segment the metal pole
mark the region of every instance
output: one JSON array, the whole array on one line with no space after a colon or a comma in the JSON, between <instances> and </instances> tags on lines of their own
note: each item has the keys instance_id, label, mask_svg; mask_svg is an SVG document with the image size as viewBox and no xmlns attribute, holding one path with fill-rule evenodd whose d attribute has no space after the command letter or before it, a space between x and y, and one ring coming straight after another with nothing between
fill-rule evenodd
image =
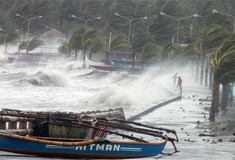
<instances>
[{"instance_id":1,"label":"metal pole","mask_svg":"<svg viewBox=\"0 0 235 160\"><path fill-rule=\"evenodd\" d=\"M129 20L129 26L128 39L128 44L130 44L130 40L131 30L131 26L132 20Z\"/></svg>"},{"instance_id":2,"label":"metal pole","mask_svg":"<svg viewBox=\"0 0 235 160\"><path fill-rule=\"evenodd\" d=\"M177 45L179 41L179 28L180 20L192 17L196 17L199 15L197 14L196 14L189 16L178 18L167 14L163 12L160 12L160 15L167 16L169 17L177 20L177 43L176 41Z\"/></svg>"},{"instance_id":3,"label":"metal pole","mask_svg":"<svg viewBox=\"0 0 235 160\"><path fill-rule=\"evenodd\" d=\"M30 21L34 19L39 19L43 17L41 16L30 18L25 17L19 14L16 14L16 16L26 19L28 23L27 35L26 36L28 41L29 39L29 25Z\"/></svg>"},{"instance_id":4,"label":"metal pole","mask_svg":"<svg viewBox=\"0 0 235 160\"><path fill-rule=\"evenodd\" d=\"M229 16L233 18L233 33L235 33L235 17L232 15L227 13L221 12L218 11L213 9L212 12L212 13L216 13L221 14L227 16Z\"/></svg>"},{"instance_id":5,"label":"metal pole","mask_svg":"<svg viewBox=\"0 0 235 160\"><path fill-rule=\"evenodd\" d=\"M180 19L176 20L178 21L177 26L177 43L178 45L179 35L179 25Z\"/></svg>"},{"instance_id":6,"label":"metal pole","mask_svg":"<svg viewBox=\"0 0 235 160\"><path fill-rule=\"evenodd\" d=\"M110 32L109 40L109 44L108 49L110 52L112 38L112 32Z\"/></svg>"},{"instance_id":7,"label":"metal pole","mask_svg":"<svg viewBox=\"0 0 235 160\"><path fill-rule=\"evenodd\" d=\"M87 23L90 21L101 19L101 17L99 17L91 19L86 19L75 16L77 15L72 15L73 18L75 18L79 20L83 20L85 23L85 27L87 27Z\"/></svg>"},{"instance_id":8,"label":"metal pole","mask_svg":"<svg viewBox=\"0 0 235 160\"><path fill-rule=\"evenodd\" d=\"M128 20L129 24L128 38L128 44L130 44L131 28L131 25L132 21L136 20L147 19L147 17L143 17L139 18L130 19L127 17L120 15L117 13L115 13L115 15L123 18L127 20Z\"/></svg>"},{"instance_id":9,"label":"metal pole","mask_svg":"<svg viewBox=\"0 0 235 160\"><path fill-rule=\"evenodd\" d=\"M29 39L29 27L30 19L27 19L28 23L27 38L28 41Z\"/></svg>"}]
</instances>

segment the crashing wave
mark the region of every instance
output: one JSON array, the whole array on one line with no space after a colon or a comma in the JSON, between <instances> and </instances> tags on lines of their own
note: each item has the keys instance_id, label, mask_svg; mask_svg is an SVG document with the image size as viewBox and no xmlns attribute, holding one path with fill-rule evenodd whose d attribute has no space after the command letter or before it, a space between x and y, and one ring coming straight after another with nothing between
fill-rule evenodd
<instances>
[{"instance_id":1,"label":"crashing wave","mask_svg":"<svg viewBox=\"0 0 235 160\"><path fill-rule=\"evenodd\" d=\"M63 87L68 86L68 82L62 75L57 72L53 71L48 72L38 71L38 72L30 74L28 74L25 78L21 79L18 83L19 85L24 86L28 84L30 84L36 86L52 86Z\"/></svg>"}]
</instances>

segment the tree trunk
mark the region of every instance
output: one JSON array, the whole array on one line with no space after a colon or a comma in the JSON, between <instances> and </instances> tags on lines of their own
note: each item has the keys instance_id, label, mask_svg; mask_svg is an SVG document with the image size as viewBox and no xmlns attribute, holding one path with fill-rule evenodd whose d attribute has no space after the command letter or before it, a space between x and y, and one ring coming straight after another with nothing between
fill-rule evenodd
<instances>
[{"instance_id":1,"label":"tree trunk","mask_svg":"<svg viewBox=\"0 0 235 160\"><path fill-rule=\"evenodd\" d=\"M92 57L92 53L89 54L89 58L91 61Z\"/></svg>"},{"instance_id":2,"label":"tree trunk","mask_svg":"<svg viewBox=\"0 0 235 160\"><path fill-rule=\"evenodd\" d=\"M213 77L213 73L211 69L210 68L209 75L209 89L212 89Z\"/></svg>"},{"instance_id":3,"label":"tree trunk","mask_svg":"<svg viewBox=\"0 0 235 160\"><path fill-rule=\"evenodd\" d=\"M205 75L205 87L209 86L208 85L208 72L209 68L207 60L206 62Z\"/></svg>"},{"instance_id":4,"label":"tree trunk","mask_svg":"<svg viewBox=\"0 0 235 160\"><path fill-rule=\"evenodd\" d=\"M220 106L222 111L225 111L228 105L228 94L229 84L227 83L225 84L223 84L222 94L221 105L222 106Z\"/></svg>"},{"instance_id":5,"label":"tree trunk","mask_svg":"<svg viewBox=\"0 0 235 160\"><path fill-rule=\"evenodd\" d=\"M5 53L7 53L8 44L5 44Z\"/></svg>"},{"instance_id":6,"label":"tree trunk","mask_svg":"<svg viewBox=\"0 0 235 160\"><path fill-rule=\"evenodd\" d=\"M83 57L83 66L81 67L85 68L86 64L85 66L85 62L86 50L84 50Z\"/></svg>"},{"instance_id":7,"label":"tree trunk","mask_svg":"<svg viewBox=\"0 0 235 160\"><path fill-rule=\"evenodd\" d=\"M76 48L75 53L75 62L77 59L77 54L78 50Z\"/></svg>"},{"instance_id":8,"label":"tree trunk","mask_svg":"<svg viewBox=\"0 0 235 160\"><path fill-rule=\"evenodd\" d=\"M203 56L201 62L201 66L200 79L200 85L203 85L204 71L205 62L204 64L204 58Z\"/></svg>"},{"instance_id":9,"label":"tree trunk","mask_svg":"<svg viewBox=\"0 0 235 160\"><path fill-rule=\"evenodd\" d=\"M134 69L135 57L134 51L132 54L132 69Z\"/></svg>"},{"instance_id":10,"label":"tree trunk","mask_svg":"<svg viewBox=\"0 0 235 160\"><path fill-rule=\"evenodd\" d=\"M213 122L215 121L215 116L217 109L219 105L219 83L214 81L213 84L213 88L212 93L213 91L212 96L212 100L209 116L209 120Z\"/></svg>"},{"instance_id":11,"label":"tree trunk","mask_svg":"<svg viewBox=\"0 0 235 160\"><path fill-rule=\"evenodd\" d=\"M106 52L106 57L105 64L110 64L109 57L109 52Z\"/></svg>"},{"instance_id":12,"label":"tree trunk","mask_svg":"<svg viewBox=\"0 0 235 160\"><path fill-rule=\"evenodd\" d=\"M199 68L199 63L200 59L199 55L198 55L196 63L196 71L195 82L198 82Z\"/></svg>"}]
</instances>

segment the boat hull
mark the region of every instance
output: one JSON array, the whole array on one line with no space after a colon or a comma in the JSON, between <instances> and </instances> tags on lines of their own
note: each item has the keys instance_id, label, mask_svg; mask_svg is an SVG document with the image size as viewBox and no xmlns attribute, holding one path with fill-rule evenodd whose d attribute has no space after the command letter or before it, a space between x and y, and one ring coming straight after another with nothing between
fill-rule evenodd
<instances>
[{"instance_id":1,"label":"boat hull","mask_svg":"<svg viewBox=\"0 0 235 160\"><path fill-rule=\"evenodd\" d=\"M148 157L155 156L162 152L166 144L167 140L157 143L149 143L129 142L113 141L103 140L90 144L79 146L70 146L54 145L35 142L30 141L22 139L17 139L9 137L0 137L0 150L10 152L24 154L39 156L46 157L53 157L76 158L84 158L101 159L105 159L138 158Z\"/></svg>"}]
</instances>

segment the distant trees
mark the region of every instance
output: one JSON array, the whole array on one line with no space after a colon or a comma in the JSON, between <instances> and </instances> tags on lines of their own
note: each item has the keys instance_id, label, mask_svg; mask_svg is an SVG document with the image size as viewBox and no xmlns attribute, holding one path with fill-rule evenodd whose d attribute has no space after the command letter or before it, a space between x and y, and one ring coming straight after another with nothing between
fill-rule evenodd
<instances>
[{"instance_id":1,"label":"distant trees","mask_svg":"<svg viewBox=\"0 0 235 160\"><path fill-rule=\"evenodd\" d=\"M235 35L233 34L234 35L227 37L224 41L211 58L210 60L210 64L213 71L213 86L212 101L209 120L210 119L211 121L215 121L215 113L219 112L219 98L220 100L219 91L219 84L223 84L223 87L227 88L228 83L233 82L235 81L235 45L234 47L235 39ZM221 109L224 110L227 106L227 100L228 102L227 96L222 96L222 98ZM227 95L229 90L225 89L224 89L222 93L222 95Z\"/></svg>"}]
</instances>

